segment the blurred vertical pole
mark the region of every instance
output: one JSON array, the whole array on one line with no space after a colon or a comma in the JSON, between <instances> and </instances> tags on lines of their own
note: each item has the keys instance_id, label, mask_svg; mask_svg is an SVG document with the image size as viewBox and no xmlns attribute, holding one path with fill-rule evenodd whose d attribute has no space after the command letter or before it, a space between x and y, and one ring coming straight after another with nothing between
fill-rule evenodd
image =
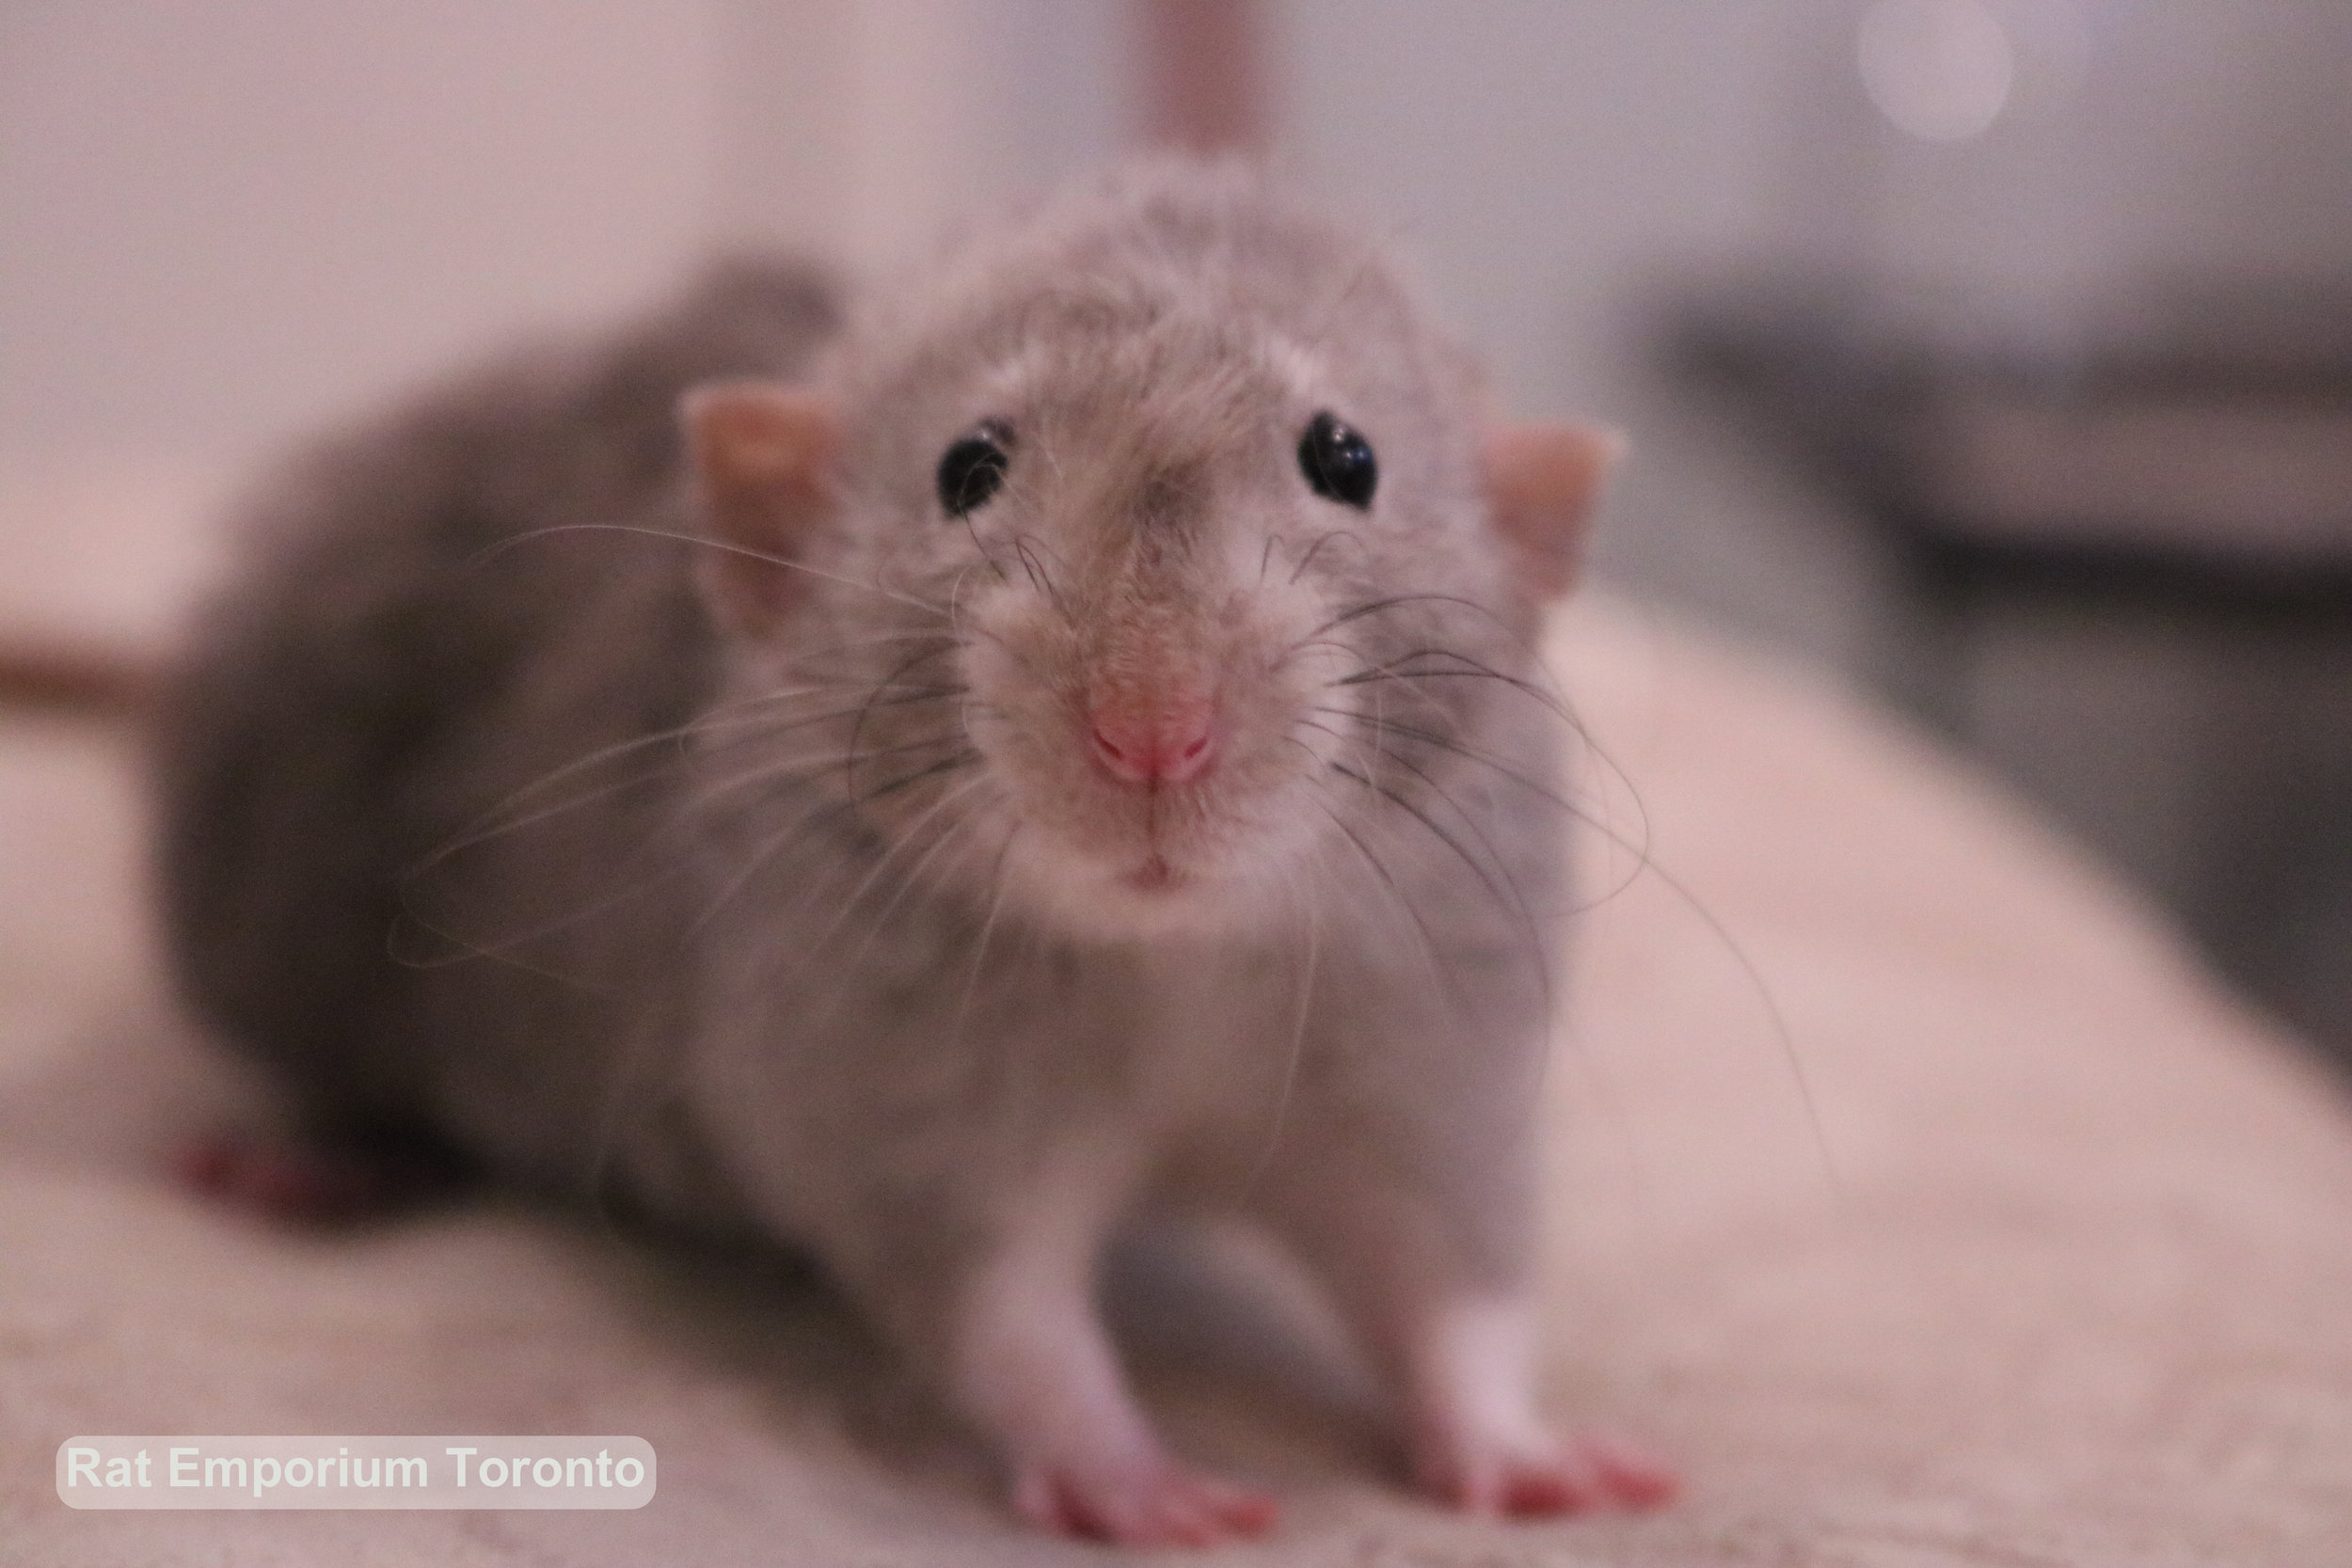
<instances>
[{"instance_id":1,"label":"blurred vertical pole","mask_svg":"<svg viewBox=\"0 0 2352 1568\"><path fill-rule=\"evenodd\" d=\"M723 243L778 245L819 253L872 273L904 263L961 222L986 216L1112 154L1140 128L1141 50L1133 0L707 0L718 11L715 104L718 148L713 230Z\"/></svg>"},{"instance_id":2,"label":"blurred vertical pole","mask_svg":"<svg viewBox=\"0 0 2352 1568\"><path fill-rule=\"evenodd\" d=\"M1230 151L1263 154L1271 135L1263 0L1133 0L1139 47L1140 129L1147 144L1204 153Z\"/></svg>"}]
</instances>

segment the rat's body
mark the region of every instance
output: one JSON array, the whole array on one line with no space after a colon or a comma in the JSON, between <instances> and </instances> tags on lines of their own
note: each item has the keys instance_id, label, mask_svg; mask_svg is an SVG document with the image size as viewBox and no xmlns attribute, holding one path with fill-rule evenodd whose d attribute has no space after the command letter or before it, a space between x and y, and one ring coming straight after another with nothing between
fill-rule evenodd
<instances>
[{"instance_id":1,"label":"rat's body","mask_svg":"<svg viewBox=\"0 0 2352 1568\"><path fill-rule=\"evenodd\" d=\"M1564 858L1554 778L1562 724L1534 689L1529 641L1590 491L1597 449L1572 433L1487 433L1470 372L1370 251L1222 172L1136 169L959 257L835 337L824 293L793 273L739 275L610 353L481 381L330 455L279 496L273 558L212 616L166 713L165 872L183 983L224 1034L280 1069L326 1134L423 1131L511 1177L574 1191L604 1184L675 1223L751 1229L808 1247L1003 1448L1024 1512L1057 1528L1135 1541L1207 1540L1263 1524L1265 1498L1196 1475L1164 1453L1126 1388L1092 1302L1095 1263L1110 1231L1153 1211L1236 1207L1268 1223L1323 1280L1404 1396L1425 1483L1472 1507L1539 1511L1654 1497L1663 1478L1624 1453L1549 1436L1527 1388L1532 1090L1542 1065Z\"/></svg>"}]
</instances>

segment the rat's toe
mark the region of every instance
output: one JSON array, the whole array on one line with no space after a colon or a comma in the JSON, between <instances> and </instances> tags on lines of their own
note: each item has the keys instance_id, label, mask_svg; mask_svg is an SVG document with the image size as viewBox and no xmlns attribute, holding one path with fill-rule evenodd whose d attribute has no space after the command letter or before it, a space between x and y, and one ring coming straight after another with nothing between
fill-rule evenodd
<instances>
[{"instance_id":1,"label":"rat's toe","mask_svg":"<svg viewBox=\"0 0 2352 1568\"><path fill-rule=\"evenodd\" d=\"M1015 1481L1014 1502L1022 1515L1057 1533L1135 1546L1204 1546L1262 1534L1275 1524L1279 1511L1272 1496L1193 1471L1170 1460L1156 1459L1147 1464L1094 1467L1067 1464L1041 1464L1023 1466Z\"/></svg>"},{"instance_id":2,"label":"rat's toe","mask_svg":"<svg viewBox=\"0 0 2352 1568\"><path fill-rule=\"evenodd\" d=\"M1581 1441L1589 1462L1611 1500L1618 1506L1639 1511L1660 1507L1672 1501L1680 1492L1680 1477L1669 1463L1642 1447L1614 1434L1592 1434Z\"/></svg>"},{"instance_id":3,"label":"rat's toe","mask_svg":"<svg viewBox=\"0 0 2352 1568\"><path fill-rule=\"evenodd\" d=\"M1564 1439L1540 1432L1510 1435L1433 1434L1423 1439L1418 1471L1424 1491L1464 1512L1486 1516L1535 1517L1565 1515L1609 1509L1644 1510L1662 1505L1674 1497L1679 1484L1671 1467L1635 1445L1613 1436L1595 1434Z\"/></svg>"}]
</instances>

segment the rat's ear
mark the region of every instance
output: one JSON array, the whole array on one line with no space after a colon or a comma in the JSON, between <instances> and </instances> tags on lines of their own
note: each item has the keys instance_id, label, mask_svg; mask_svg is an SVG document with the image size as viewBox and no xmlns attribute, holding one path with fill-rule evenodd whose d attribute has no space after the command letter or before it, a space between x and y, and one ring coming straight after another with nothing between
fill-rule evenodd
<instances>
[{"instance_id":1,"label":"rat's ear","mask_svg":"<svg viewBox=\"0 0 2352 1568\"><path fill-rule=\"evenodd\" d=\"M807 542L831 517L834 503L834 468L841 442L840 420L830 400L810 391L770 382L745 381L705 386L687 392L680 406L696 508L704 532L715 545L703 550L696 568L703 592L723 623L734 631L755 636L771 629L800 597L806 578L788 564L803 557Z\"/></svg>"},{"instance_id":2,"label":"rat's ear","mask_svg":"<svg viewBox=\"0 0 2352 1568\"><path fill-rule=\"evenodd\" d=\"M1567 593L1577 578L1593 513L1606 475L1627 447L1625 437L1616 432L1566 423L1523 423L1498 427L1487 434L1483 451L1485 490L1495 524L1515 553L1537 598L1548 600Z\"/></svg>"}]
</instances>

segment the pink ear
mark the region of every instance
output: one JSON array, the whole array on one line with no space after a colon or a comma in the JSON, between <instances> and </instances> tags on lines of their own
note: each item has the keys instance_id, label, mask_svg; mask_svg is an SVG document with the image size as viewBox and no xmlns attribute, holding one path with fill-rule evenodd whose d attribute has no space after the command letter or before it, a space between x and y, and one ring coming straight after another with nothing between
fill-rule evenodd
<instances>
[{"instance_id":1,"label":"pink ear","mask_svg":"<svg viewBox=\"0 0 2352 1568\"><path fill-rule=\"evenodd\" d=\"M1567 423L1529 423L1501 427L1489 433L1484 444L1485 487L1496 527L1513 548L1538 598L1549 599L1566 593L1576 580L1593 511L1608 471L1625 450L1626 440L1619 433Z\"/></svg>"},{"instance_id":2,"label":"pink ear","mask_svg":"<svg viewBox=\"0 0 2352 1568\"><path fill-rule=\"evenodd\" d=\"M809 537L831 516L834 505L833 470L841 442L840 421L830 400L812 392L773 383L747 381L706 386L688 392L680 404L695 499L705 532L718 546L705 549L697 567L704 593L723 624L748 636L769 631L798 599L806 579L789 564L802 559Z\"/></svg>"}]
</instances>

